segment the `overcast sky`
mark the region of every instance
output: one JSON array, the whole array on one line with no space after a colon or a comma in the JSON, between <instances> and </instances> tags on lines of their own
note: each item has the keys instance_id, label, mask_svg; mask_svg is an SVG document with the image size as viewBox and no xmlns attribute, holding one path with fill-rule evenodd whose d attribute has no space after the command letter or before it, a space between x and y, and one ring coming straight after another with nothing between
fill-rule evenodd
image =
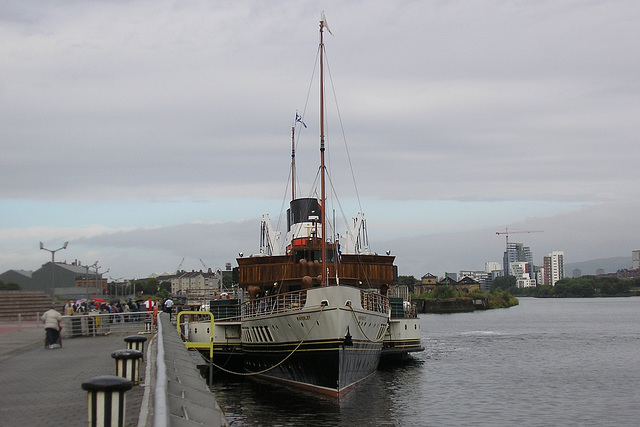
<instances>
[{"instance_id":1,"label":"overcast sky","mask_svg":"<svg viewBox=\"0 0 640 427\"><path fill-rule=\"evenodd\" d=\"M268 212L275 223L289 197L290 129L297 109L309 127L298 129L299 194L307 195L315 178L318 146L317 79L318 22L324 9L332 34L325 37L329 68L328 133L332 179L347 218L362 209L367 216L372 251L392 250L402 275L436 274L463 269L483 269L485 261L501 261L506 239L495 231L543 231L510 235L509 240L531 246L537 265L550 250L564 250L566 263L626 255L640 248L640 166L640 3L636 1L250 1L106 0L86 1L4 0L0 5L0 210L0 273L10 269L37 270L51 255L38 249L40 240L51 250L71 242L55 259L99 264L114 279L146 276L176 269L222 268L240 253L258 252L260 215ZM345 139L357 185L358 204L344 152Z\"/></svg>"}]
</instances>

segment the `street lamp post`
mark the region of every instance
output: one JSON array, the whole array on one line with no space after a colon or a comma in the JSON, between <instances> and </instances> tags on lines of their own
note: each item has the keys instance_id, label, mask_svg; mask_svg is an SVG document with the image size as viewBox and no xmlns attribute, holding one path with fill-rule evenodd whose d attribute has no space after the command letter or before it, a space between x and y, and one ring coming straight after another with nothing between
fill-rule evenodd
<instances>
[{"instance_id":1,"label":"street lamp post","mask_svg":"<svg viewBox=\"0 0 640 427\"><path fill-rule=\"evenodd\" d=\"M115 279L111 277L109 277L112 281L113 286L115 289L115 298L118 299L118 292L119 282L124 278L122 277ZM123 296L124 298L124 295Z\"/></svg>"},{"instance_id":2,"label":"street lamp post","mask_svg":"<svg viewBox=\"0 0 640 427\"><path fill-rule=\"evenodd\" d=\"M51 260L52 270L52 298L56 299L55 298L55 252L62 250L67 248L68 244L68 240L67 242L65 242L63 246L59 248L54 250L48 249L44 247L43 242L40 242L40 249L43 250L51 252L52 256L52 262Z\"/></svg>"},{"instance_id":3,"label":"street lamp post","mask_svg":"<svg viewBox=\"0 0 640 427\"><path fill-rule=\"evenodd\" d=\"M100 274L99 271L99 269L103 268L100 266L98 266L98 261L96 261L96 263L92 266L93 268L94 266L96 275L95 279L96 285L96 289L98 286L98 282ZM108 269L101 274L105 274L107 273L111 270L109 269Z\"/></svg>"}]
</instances>

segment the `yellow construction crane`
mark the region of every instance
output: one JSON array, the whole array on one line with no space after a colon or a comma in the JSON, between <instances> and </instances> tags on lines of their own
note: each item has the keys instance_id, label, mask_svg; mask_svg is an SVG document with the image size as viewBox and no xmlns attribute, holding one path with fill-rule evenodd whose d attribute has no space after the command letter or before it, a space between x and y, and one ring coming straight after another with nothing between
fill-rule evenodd
<instances>
[{"instance_id":1,"label":"yellow construction crane","mask_svg":"<svg viewBox=\"0 0 640 427\"><path fill-rule=\"evenodd\" d=\"M531 231L532 230L516 231L509 231L508 228L505 228L505 231L497 232L496 231L496 235L499 235L504 234L506 238L506 250L508 250L508 238L509 234L533 233L536 233L545 232L541 230L537 230Z\"/></svg>"}]
</instances>

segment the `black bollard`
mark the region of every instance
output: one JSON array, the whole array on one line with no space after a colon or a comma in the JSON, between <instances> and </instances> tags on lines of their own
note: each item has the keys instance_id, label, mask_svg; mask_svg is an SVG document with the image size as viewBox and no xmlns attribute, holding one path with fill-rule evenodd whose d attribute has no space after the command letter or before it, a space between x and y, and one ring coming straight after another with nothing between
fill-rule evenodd
<instances>
[{"instance_id":1,"label":"black bollard","mask_svg":"<svg viewBox=\"0 0 640 427\"><path fill-rule=\"evenodd\" d=\"M143 353L144 355L144 345L147 340L147 337L140 335L131 335L133 336L128 336L124 338L124 340L127 344L127 349L130 349L139 351Z\"/></svg>"},{"instance_id":2,"label":"black bollard","mask_svg":"<svg viewBox=\"0 0 640 427\"><path fill-rule=\"evenodd\" d=\"M126 404L125 393L134 386L130 380L117 376L101 376L89 379L82 383L82 389L88 391L88 427L95 427L101 426L110 427L123 427L125 424L125 412Z\"/></svg>"},{"instance_id":3,"label":"black bollard","mask_svg":"<svg viewBox=\"0 0 640 427\"><path fill-rule=\"evenodd\" d=\"M133 385L139 385L139 363L143 356L142 352L136 350L126 349L120 350L114 351L111 355L116 361L116 376L124 377L132 381Z\"/></svg>"}]
</instances>

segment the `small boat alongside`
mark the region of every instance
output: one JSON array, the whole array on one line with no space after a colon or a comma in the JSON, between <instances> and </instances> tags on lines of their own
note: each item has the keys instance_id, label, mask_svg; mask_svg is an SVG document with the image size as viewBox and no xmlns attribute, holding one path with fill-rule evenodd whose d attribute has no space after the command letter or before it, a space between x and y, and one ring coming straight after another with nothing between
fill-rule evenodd
<instances>
[{"instance_id":1,"label":"small boat alongside","mask_svg":"<svg viewBox=\"0 0 640 427\"><path fill-rule=\"evenodd\" d=\"M400 296L389 296L390 303L389 324L388 329L383 341L383 346L381 354L381 359L386 362L401 359L405 359L410 353L424 351L420 338L420 321L417 315L416 304L409 301L408 296L404 297Z\"/></svg>"}]
</instances>

